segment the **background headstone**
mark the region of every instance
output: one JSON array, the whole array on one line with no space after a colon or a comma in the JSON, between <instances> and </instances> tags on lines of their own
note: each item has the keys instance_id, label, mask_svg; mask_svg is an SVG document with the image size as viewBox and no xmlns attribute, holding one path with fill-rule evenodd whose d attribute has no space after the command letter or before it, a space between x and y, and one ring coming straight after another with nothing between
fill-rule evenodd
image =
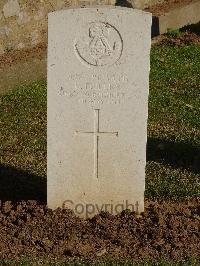
<instances>
[{"instance_id":1,"label":"background headstone","mask_svg":"<svg viewBox=\"0 0 200 266\"><path fill-rule=\"evenodd\" d=\"M140 212L144 210L145 168L146 156L147 121L150 56L151 30L151 14L132 9L116 7L90 7L64 10L49 14L48 70L48 190L47 194L48 206L53 209L60 207L68 207L74 209L75 213L84 216L93 215L101 210L116 213L127 208Z\"/></svg>"}]
</instances>

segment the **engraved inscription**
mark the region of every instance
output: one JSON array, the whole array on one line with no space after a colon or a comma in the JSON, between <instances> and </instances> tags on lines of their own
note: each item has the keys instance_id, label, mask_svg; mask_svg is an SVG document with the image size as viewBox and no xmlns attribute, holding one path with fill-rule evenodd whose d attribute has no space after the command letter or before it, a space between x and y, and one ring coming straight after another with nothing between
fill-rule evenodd
<instances>
[{"instance_id":1,"label":"engraved inscription","mask_svg":"<svg viewBox=\"0 0 200 266\"><path fill-rule=\"evenodd\" d=\"M91 105L94 109L101 108L101 105L106 104L113 104L117 105L125 102L125 100L128 95L127 88L128 79L126 75L122 73L119 75L115 74L111 75L98 75L96 74L88 75L85 73L80 74L76 74L66 77L66 81L67 87L65 86L60 87L59 91L59 95L64 96L68 98L76 100L77 103Z\"/></svg>"},{"instance_id":2,"label":"engraved inscription","mask_svg":"<svg viewBox=\"0 0 200 266\"><path fill-rule=\"evenodd\" d=\"M83 31L82 35L75 41L75 52L79 59L83 62L89 65L94 66L100 66L111 65L118 61L121 56L123 48L123 44L122 39L118 31L111 25L107 23L97 22L93 22L88 25Z\"/></svg>"},{"instance_id":3,"label":"engraved inscription","mask_svg":"<svg viewBox=\"0 0 200 266\"><path fill-rule=\"evenodd\" d=\"M92 132L87 132L75 131L75 134L84 134L82 135L92 134L94 137L94 177L99 178L99 137L102 136L117 136L118 138L118 132L112 132L100 131L100 111L99 109L95 109L94 112L94 131Z\"/></svg>"}]
</instances>

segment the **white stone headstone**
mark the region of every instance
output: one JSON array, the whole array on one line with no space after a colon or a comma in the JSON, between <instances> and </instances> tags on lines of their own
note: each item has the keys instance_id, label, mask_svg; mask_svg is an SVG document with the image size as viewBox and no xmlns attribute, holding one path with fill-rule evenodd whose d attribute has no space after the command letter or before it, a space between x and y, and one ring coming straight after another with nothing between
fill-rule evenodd
<instances>
[{"instance_id":1,"label":"white stone headstone","mask_svg":"<svg viewBox=\"0 0 200 266\"><path fill-rule=\"evenodd\" d=\"M48 175L47 198L48 206L53 209L60 207L73 209L76 214L84 217L91 216L101 211L108 211L115 214L127 208L141 213L144 209L145 173L147 128L149 77L150 63L151 21L151 14L137 10L118 7L100 7L78 8L49 13L48 69Z\"/></svg>"}]
</instances>

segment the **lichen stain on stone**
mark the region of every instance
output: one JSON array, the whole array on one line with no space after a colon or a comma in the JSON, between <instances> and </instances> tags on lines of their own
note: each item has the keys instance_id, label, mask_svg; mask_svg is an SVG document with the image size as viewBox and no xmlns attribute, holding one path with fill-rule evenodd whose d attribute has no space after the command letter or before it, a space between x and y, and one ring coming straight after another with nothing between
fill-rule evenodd
<instances>
[{"instance_id":1,"label":"lichen stain on stone","mask_svg":"<svg viewBox=\"0 0 200 266\"><path fill-rule=\"evenodd\" d=\"M26 14L28 13L24 12L20 12L19 15L18 19L17 20L18 25L23 25L28 23L31 19L31 17Z\"/></svg>"},{"instance_id":2,"label":"lichen stain on stone","mask_svg":"<svg viewBox=\"0 0 200 266\"><path fill-rule=\"evenodd\" d=\"M11 49L17 49L19 50L25 47L34 46L41 42L47 42L47 13L51 10L57 10L64 9L70 6L78 6L82 2L88 1L91 5L95 3L102 3L106 4L115 2L115 0L50 0L33 0L35 1L27 0L0 0L0 52L1 54L10 50Z\"/></svg>"},{"instance_id":3,"label":"lichen stain on stone","mask_svg":"<svg viewBox=\"0 0 200 266\"><path fill-rule=\"evenodd\" d=\"M37 20L43 20L41 19L45 18L46 14L47 15L44 8L43 8L39 10L38 11L37 13L34 17L34 19Z\"/></svg>"},{"instance_id":4,"label":"lichen stain on stone","mask_svg":"<svg viewBox=\"0 0 200 266\"><path fill-rule=\"evenodd\" d=\"M8 1L3 7L3 11L5 18L6 18L14 16L18 16L20 12L20 6L18 0L8 0Z\"/></svg>"},{"instance_id":5,"label":"lichen stain on stone","mask_svg":"<svg viewBox=\"0 0 200 266\"><path fill-rule=\"evenodd\" d=\"M34 30L34 31L30 33L31 40L31 44L33 45L37 45L40 41L40 36L38 32L38 30Z\"/></svg>"},{"instance_id":6,"label":"lichen stain on stone","mask_svg":"<svg viewBox=\"0 0 200 266\"><path fill-rule=\"evenodd\" d=\"M3 18L3 11L0 11L0 20L4 19Z\"/></svg>"},{"instance_id":7,"label":"lichen stain on stone","mask_svg":"<svg viewBox=\"0 0 200 266\"><path fill-rule=\"evenodd\" d=\"M0 35L3 35L8 37L10 32L12 32L12 30L7 26L3 26L5 27L0 27Z\"/></svg>"},{"instance_id":8,"label":"lichen stain on stone","mask_svg":"<svg viewBox=\"0 0 200 266\"><path fill-rule=\"evenodd\" d=\"M17 44L16 47L17 50L20 50L25 48L25 44L21 42L22 43Z\"/></svg>"}]
</instances>

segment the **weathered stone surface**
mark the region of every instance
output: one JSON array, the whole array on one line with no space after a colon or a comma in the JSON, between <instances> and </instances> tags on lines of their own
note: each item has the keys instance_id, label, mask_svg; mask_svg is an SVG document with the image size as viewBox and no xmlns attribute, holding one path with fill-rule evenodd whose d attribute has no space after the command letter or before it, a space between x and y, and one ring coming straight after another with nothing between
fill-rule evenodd
<instances>
[{"instance_id":1,"label":"weathered stone surface","mask_svg":"<svg viewBox=\"0 0 200 266\"><path fill-rule=\"evenodd\" d=\"M3 11L5 18L11 17L14 16L18 16L20 12L20 6L18 2L18 0L8 0L8 2L4 5L3 10Z\"/></svg>"},{"instance_id":2,"label":"weathered stone surface","mask_svg":"<svg viewBox=\"0 0 200 266\"><path fill-rule=\"evenodd\" d=\"M23 25L27 23L31 20L31 17L25 12L21 12L20 11L19 16L17 20L17 22L19 25Z\"/></svg>"},{"instance_id":3,"label":"weathered stone surface","mask_svg":"<svg viewBox=\"0 0 200 266\"><path fill-rule=\"evenodd\" d=\"M37 13L34 17L35 20L40 20L44 18L45 18L45 17L47 14L45 10L45 8L40 8L42 9L39 9Z\"/></svg>"},{"instance_id":4,"label":"weathered stone surface","mask_svg":"<svg viewBox=\"0 0 200 266\"><path fill-rule=\"evenodd\" d=\"M151 14L140 11L126 8L105 7L70 9L49 14L48 72L48 206L53 209L57 207L68 207L74 209L76 214L83 216L93 215L101 210L116 213L126 208L140 212L144 209L145 166L146 158L147 120L149 73L149 58L151 39Z\"/></svg>"},{"instance_id":5,"label":"weathered stone surface","mask_svg":"<svg viewBox=\"0 0 200 266\"><path fill-rule=\"evenodd\" d=\"M4 12L0 11L0 20L3 20L3 13Z\"/></svg>"},{"instance_id":6,"label":"weathered stone surface","mask_svg":"<svg viewBox=\"0 0 200 266\"><path fill-rule=\"evenodd\" d=\"M148 8L156 4L160 4L166 1L164 0L126 0L128 1L135 7L139 9L140 9Z\"/></svg>"},{"instance_id":7,"label":"weathered stone surface","mask_svg":"<svg viewBox=\"0 0 200 266\"><path fill-rule=\"evenodd\" d=\"M33 45L37 45L40 41L40 35L38 31L39 30L35 30L30 33L31 40L31 44Z\"/></svg>"},{"instance_id":8,"label":"weathered stone surface","mask_svg":"<svg viewBox=\"0 0 200 266\"><path fill-rule=\"evenodd\" d=\"M0 27L0 35L3 35L8 37L10 32L12 31L11 28L9 28L6 24L4 27Z\"/></svg>"},{"instance_id":9,"label":"weathered stone surface","mask_svg":"<svg viewBox=\"0 0 200 266\"><path fill-rule=\"evenodd\" d=\"M170 10L169 12L159 17L159 24L160 34L162 34L168 31L168 29L178 29L187 25L195 24L199 22L200 22L200 1L196 1L187 5L182 6L178 8Z\"/></svg>"},{"instance_id":10,"label":"weathered stone surface","mask_svg":"<svg viewBox=\"0 0 200 266\"><path fill-rule=\"evenodd\" d=\"M0 55L3 55L5 53L3 40L0 39Z\"/></svg>"}]
</instances>

